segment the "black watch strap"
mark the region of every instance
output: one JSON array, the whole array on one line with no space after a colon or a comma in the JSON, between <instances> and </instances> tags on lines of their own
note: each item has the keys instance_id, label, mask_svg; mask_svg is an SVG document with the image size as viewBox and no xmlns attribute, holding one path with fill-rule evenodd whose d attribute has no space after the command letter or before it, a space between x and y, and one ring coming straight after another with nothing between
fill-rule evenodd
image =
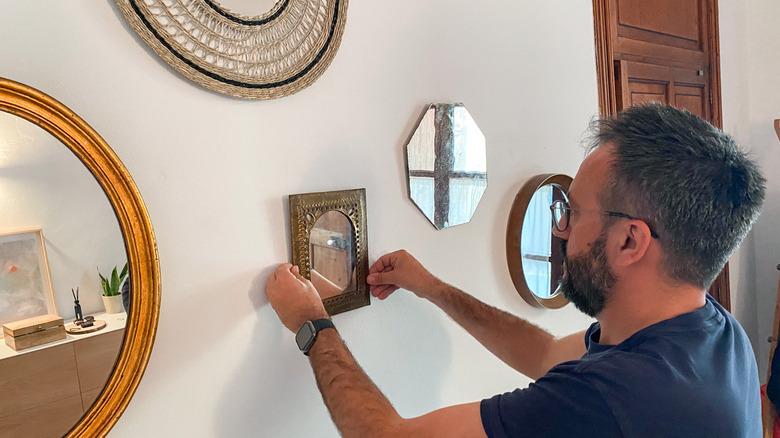
<instances>
[{"instance_id":1,"label":"black watch strap","mask_svg":"<svg viewBox=\"0 0 780 438\"><path fill-rule=\"evenodd\" d=\"M323 319L313 320L312 323L315 329L316 333L317 333L321 330L328 328L334 328L335 330L335 326L331 319L325 318Z\"/></svg>"},{"instance_id":2,"label":"black watch strap","mask_svg":"<svg viewBox=\"0 0 780 438\"><path fill-rule=\"evenodd\" d=\"M326 329L331 328L335 329L335 326L331 319L324 318L326 319L320 319L311 321L314 329L314 337L312 341L308 347L303 352L307 357L311 349L316 341L319 331Z\"/></svg>"}]
</instances>

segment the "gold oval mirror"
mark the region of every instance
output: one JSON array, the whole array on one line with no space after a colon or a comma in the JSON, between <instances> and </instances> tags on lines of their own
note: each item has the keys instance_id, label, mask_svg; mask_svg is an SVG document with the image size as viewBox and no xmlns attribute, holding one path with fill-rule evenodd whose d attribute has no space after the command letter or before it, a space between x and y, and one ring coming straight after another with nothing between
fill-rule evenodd
<instances>
[{"instance_id":1,"label":"gold oval mirror","mask_svg":"<svg viewBox=\"0 0 780 438\"><path fill-rule=\"evenodd\" d=\"M143 375L156 334L160 297L160 275L155 238L144 203L127 170L105 141L83 120L54 98L25 85L0 77L0 183L4 215L0 222L0 322L3 326L3 340L0 345L0 385L4 390L0 419L0 436L105 436L124 411Z\"/></svg>"},{"instance_id":2,"label":"gold oval mirror","mask_svg":"<svg viewBox=\"0 0 780 438\"><path fill-rule=\"evenodd\" d=\"M553 235L552 230L553 224L550 206L555 200L563 200L573 179L563 174L543 174L531 178L520 190L516 196L509 215L506 237L506 254L508 267L514 286L524 300L534 306L554 309L562 307L568 303L559 288L564 268L564 255L561 244L561 240Z\"/></svg>"}]
</instances>

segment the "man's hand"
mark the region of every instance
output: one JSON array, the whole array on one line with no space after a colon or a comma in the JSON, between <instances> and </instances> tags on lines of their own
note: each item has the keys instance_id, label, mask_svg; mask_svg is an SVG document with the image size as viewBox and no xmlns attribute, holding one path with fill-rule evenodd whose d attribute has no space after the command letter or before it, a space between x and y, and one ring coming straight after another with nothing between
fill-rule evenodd
<instances>
[{"instance_id":1,"label":"man's hand","mask_svg":"<svg viewBox=\"0 0 780 438\"><path fill-rule=\"evenodd\" d=\"M286 263L280 265L267 281L266 288L266 293L270 303L281 321L288 329L294 333L308 320L314 320L328 317L327 312L317 291L309 280L300 275L298 267Z\"/></svg>"},{"instance_id":2,"label":"man's hand","mask_svg":"<svg viewBox=\"0 0 780 438\"><path fill-rule=\"evenodd\" d=\"M427 271L420 262L403 249L382 256L371 266L367 279L372 295L380 300L384 300L397 289L402 288L410 291L422 298L430 298L430 295L436 291L437 287L443 284L440 280Z\"/></svg>"}]
</instances>

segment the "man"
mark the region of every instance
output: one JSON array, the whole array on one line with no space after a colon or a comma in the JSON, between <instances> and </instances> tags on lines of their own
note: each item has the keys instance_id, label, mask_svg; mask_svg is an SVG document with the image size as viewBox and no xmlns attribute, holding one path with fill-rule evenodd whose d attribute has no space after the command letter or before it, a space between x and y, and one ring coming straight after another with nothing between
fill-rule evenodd
<instances>
[{"instance_id":1,"label":"man","mask_svg":"<svg viewBox=\"0 0 780 438\"><path fill-rule=\"evenodd\" d=\"M707 295L706 290L751 227L763 202L765 181L755 164L738 150L732 138L689 113L666 106L652 105L629 108L617 117L595 123L593 145L570 187L568 202L553 204L555 233L566 242L562 292L579 309L598 320L586 331L558 339L521 319L487 305L436 278L404 250L384 255L372 265L368 279L372 294L382 300L401 287L437 305L495 355L520 372L537 380L528 387L478 402L444 408L416 418L402 419L353 359L336 330L323 329L305 345L320 391L337 427L345 437L425 436L563 436L664 436L753 437L761 434L758 373L753 353L745 333L733 317ZM281 265L267 284L267 297L283 323L295 333L308 321L328 318L314 287L290 265Z\"/></svg>"}]
</instances>

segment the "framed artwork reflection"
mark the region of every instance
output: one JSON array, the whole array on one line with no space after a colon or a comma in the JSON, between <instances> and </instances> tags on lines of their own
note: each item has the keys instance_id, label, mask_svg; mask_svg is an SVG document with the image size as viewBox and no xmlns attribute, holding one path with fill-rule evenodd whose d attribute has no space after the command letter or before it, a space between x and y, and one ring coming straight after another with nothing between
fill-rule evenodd
<instances>
[{"instance_id":1,"label":"framed artwork reflection","mask_svg":"<svg viewBox=\"0 0 780 438\"><path fill-rule=\"evenodd\" d=\"M31 228L0 233L0 325L10 322L46 314L57 314L44 240L43 233L40 228Z\"/></svg>"}]
</instances>

